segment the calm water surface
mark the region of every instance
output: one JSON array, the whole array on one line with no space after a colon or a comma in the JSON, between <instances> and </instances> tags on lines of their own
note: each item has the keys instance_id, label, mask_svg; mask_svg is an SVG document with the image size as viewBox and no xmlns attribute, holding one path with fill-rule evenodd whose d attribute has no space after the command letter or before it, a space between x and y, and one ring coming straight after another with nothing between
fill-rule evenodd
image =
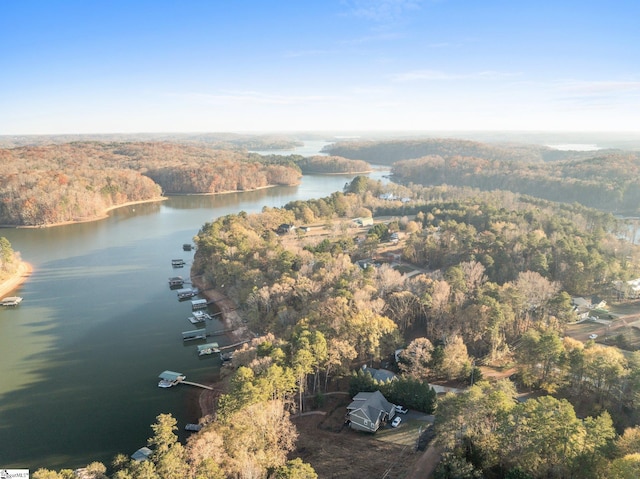
<instances>
[{"instance_id":1,"label":"calm water surface","mask_svg":"<svg viewBox=\"0 0 640 479\"><path fill-rule=\"evenodd\" d=\"M186 319L190 313L190 302L179 302L168 286L168 277L179 274L188 278L192 254L182 251L182 244L190 241L204 223L224 215L241 211L258 212L265 206L282 206L290 201L321 197L341 189L353 176L305 176L299 187L280 187L251 192L211 196L172 197L166 201L125 207L113 211L109 218L101 221L42 229L5 229L0 231L35 269L33 275L15 294L25 297L19 308L0 308L0 468L74 468L96 460L109 464L117 452L130 454L143 445L151 434L150 426L159 413L171 413L178 419L181 432L185 423L197 421L198 413L193 403L198 391L185 385L169 389L158 389L157 375L166 369L184 372L191 381L207 382L216 378L220 360L212 356L198 358L195 343L183 343L180 332L194 328ZM176 271L170 264L173 258L185 258L188 267ZM218 321L209 321L207 329L220 329ZM377 171L370 176L380 179L389 172Z\"/></svg>"}]
</instances>

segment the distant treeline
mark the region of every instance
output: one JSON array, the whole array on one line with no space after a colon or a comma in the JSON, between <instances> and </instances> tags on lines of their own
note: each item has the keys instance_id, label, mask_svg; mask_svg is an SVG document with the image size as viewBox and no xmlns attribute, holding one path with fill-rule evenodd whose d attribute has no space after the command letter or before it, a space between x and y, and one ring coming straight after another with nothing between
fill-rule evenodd
<instances>
[{"instance_id":1,"label":"distant treeline","mask_svg":"<svg viewBox=\"0 0 640 479\"><path fill-rule=\"evenodd\" d=\"M325 151L333 155L338 155L346 158L363 160L375 164L391 165L397 161L420 158L425 156L436 155L446 157L456 156L480 158L490 160L529 162L541 162L584 159L592 157L594 152L570 151L562 151L539 145L489 144L466 140L452 139L418 139L414 140L358 141L339 142L325 147Z\"/></svg>"},{"instance_id":2,"label":"distant treeline","mask_svg":"<svg viewBox=\"0 0 640 479\"><path fill-rule=\"evenodd\" d=\"M586 206L606 211L635 215L640 213L640 155L636 153L617 153L597 156L586 160L566 161L534 164L511 161L490 160L468 157L452 157L430 156L396 163L392 170L394 177L401 182L411 182L427 186L440 185L444 184L477 188L484 190L506 190L560 202L576 202Z\"/></svg>"},{"instance_id":3,"label":"distant treeline","mask_svg":"<svg viewBox=\"0 0 640 479\"><path fill-rule=\"evenodd\" d=\"M300 169L288 161L267 160L258 155L241 151L219 150L204 146L158 142L149 143L145 142L127 143L76 142L68 144L0 149L0 225L32 226L90 219L101 216L106 209L129 202L159 199L164 194L217 193L227 191L248 190L274 185L293 185L299 181Z\"/></svg>"},{"instance_id":4,"label":"distant treeline","mask_svg":"<svg viewBox=\"0 0 640 479\"><path fill-rule=\"evenodd\" d=\"M617 150L582 151L561 151L534 145L491 145L465 140L433 139L429 140L406 140L371 142L346 142L330 146L327 151L349 158L357 158L373 163L393 165L392 172L396 181L408 184L413 183L427 186L446 185L477 188L484 190L506 190L560 202L575 202L605 211L637 216L640 212L640 153Z\"/></svg>"}]
</instances>

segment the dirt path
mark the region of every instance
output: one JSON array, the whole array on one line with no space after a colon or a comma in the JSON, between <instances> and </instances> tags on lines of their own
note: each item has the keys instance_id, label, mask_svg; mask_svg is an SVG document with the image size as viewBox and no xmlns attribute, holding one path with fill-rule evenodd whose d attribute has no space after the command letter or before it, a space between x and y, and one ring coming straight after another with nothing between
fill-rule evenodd
<instances>
[{"instance_id":1,"label":"dirt path","mask_svg":"<svg viewBox=\"0 0 640 479\"><path fill-rule=\"evenodd\" d=\"M426 479L431 476L440 461L442 451L442 447L437 447L433 445L429 445L425 451L415 464L413 469L410 474L406 476L406 479Z\"/></svg>"}]
</instances>

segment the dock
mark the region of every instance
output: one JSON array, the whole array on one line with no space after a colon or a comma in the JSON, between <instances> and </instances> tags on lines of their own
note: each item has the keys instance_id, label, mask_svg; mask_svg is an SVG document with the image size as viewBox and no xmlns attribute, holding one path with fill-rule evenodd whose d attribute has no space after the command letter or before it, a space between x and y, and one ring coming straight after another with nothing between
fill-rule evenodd
<instances>
[{"instance_id":1,"label":"dock","mask_svg":"<svg viewBox=\"0 0 640 479\"><path fill-rule=\"evenodd\" d=\"M181 267L185 266L186 262L182 259L172 259L171 262L172 266L175 267Z\"/></svg>"},{"instance_id":2,"label":"dock","mask_svg":"<svg viewBox=\"0 0 640 479\"><path fill-rule=\"evenodd\" d=\"M193 340L200 339L206 339L207 335L206 328L205 328L194 330L182 332L182 335L183 341Z\"/></svg>"},{"instance_id":3,"label":"dock","mask_svg":"<svg viewBox=\"0 0 640 479\"><path fill-rule=\"evenodd\" d=\"M197 347L198 352L199 356L208 355L220 352L218 343L217 342L214 342L210 343L199 345Z\"/></svg>"},{"instance_id":4,"label":"dock","mask_svg":"<svg viewBox=\"0 0 640 479\"><path fill-rule=\"evenodd\" d=\"M1 300L0 303L1 306L7 306L12 307L17 306L22 302L23 298L15 296L16 297L7 297Z\"/></svg>"},{"instance_id":5,"label":"dock","mask_svg":"<svg viewBox=\"0 0 640 479\"><path fill-rule=\"evenodd\" d=\"M211 337L223 335L235 331L235 329L233 328L227 328L229 329L215 330L217 331L208 332L207 334L208 338L210 335ZM208 318L211 319L211 318L212 317Z\"/></svg>"},{"instance_id":6,"label":"dock","mask_svg":"<svg viewBox=\"0 0 640 479\"><path fill-rule=\"evenodd\" d=\"M202 384L189 381L185 381L186 377L184 374L172 371L167 370L159 375L160 381L158 386L162 388L168 388L180 384L185 384L198 387L209 390L213 390L213 388Z\"/></svg>"},{"instance_id":7,"label":"dock","mask_svg":"<svg viewBox=\"0 0 640 479\"><path fill-rule=\"evenodd\" d=\"M213 387L207 386L202 384L189 381L186 381L182 380L184 381L179 381L183 384L185 384L201 388L208 390L213 390Z\"/></svg>"}]
</instances>

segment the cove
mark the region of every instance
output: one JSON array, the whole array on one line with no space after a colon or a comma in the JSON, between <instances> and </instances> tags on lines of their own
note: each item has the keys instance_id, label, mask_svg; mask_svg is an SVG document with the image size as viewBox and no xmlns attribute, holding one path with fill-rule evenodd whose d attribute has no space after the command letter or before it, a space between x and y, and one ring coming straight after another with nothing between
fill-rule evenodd
<instances>
[{"instance_id":1,"label":"cove","mask_svg":"<svg viewBox=\"0 0 640 479\"><path fill-rule=\"evenodd\" d=\"M4 229L0 231L34 268L33 276L14 293L25 298L20 307L0 310L0 468L29 468L32 472L41 467L52 469L80 467L99 460L109 466L116 453L130 454L145 444L156 416L161 413L171 413L178 419L179 433L184 438L184 425L199 418L195 402L199 390L186 385L165 389L157 388L158 374L165 370L180 371L194 382L207 383L217 376L220 363L216 356L198 356L195 343L182 341L181 332L193 329L187 318L190 314L190 302L178 302L175 292L169 289L168 278L177 275L188 278L193 252L183 252L182 245L190 241L204 223L224 215L241 212L256 213L264 207L280 207L291 201L322 197L341 190L355 175L306 175L299 186L270 188L261 190L212 196L188 196L172 197L165 201L127 206L112 211L106 220L38 229ZM182 269L173 269L170 261L182 257L187 265ZM382 180L389 171L377 170L368 176ZM221 324L214 320L206 323L209 330L221 329ZM212 339L225 345L225 336Z\"/></svg>"}]
</instances>

